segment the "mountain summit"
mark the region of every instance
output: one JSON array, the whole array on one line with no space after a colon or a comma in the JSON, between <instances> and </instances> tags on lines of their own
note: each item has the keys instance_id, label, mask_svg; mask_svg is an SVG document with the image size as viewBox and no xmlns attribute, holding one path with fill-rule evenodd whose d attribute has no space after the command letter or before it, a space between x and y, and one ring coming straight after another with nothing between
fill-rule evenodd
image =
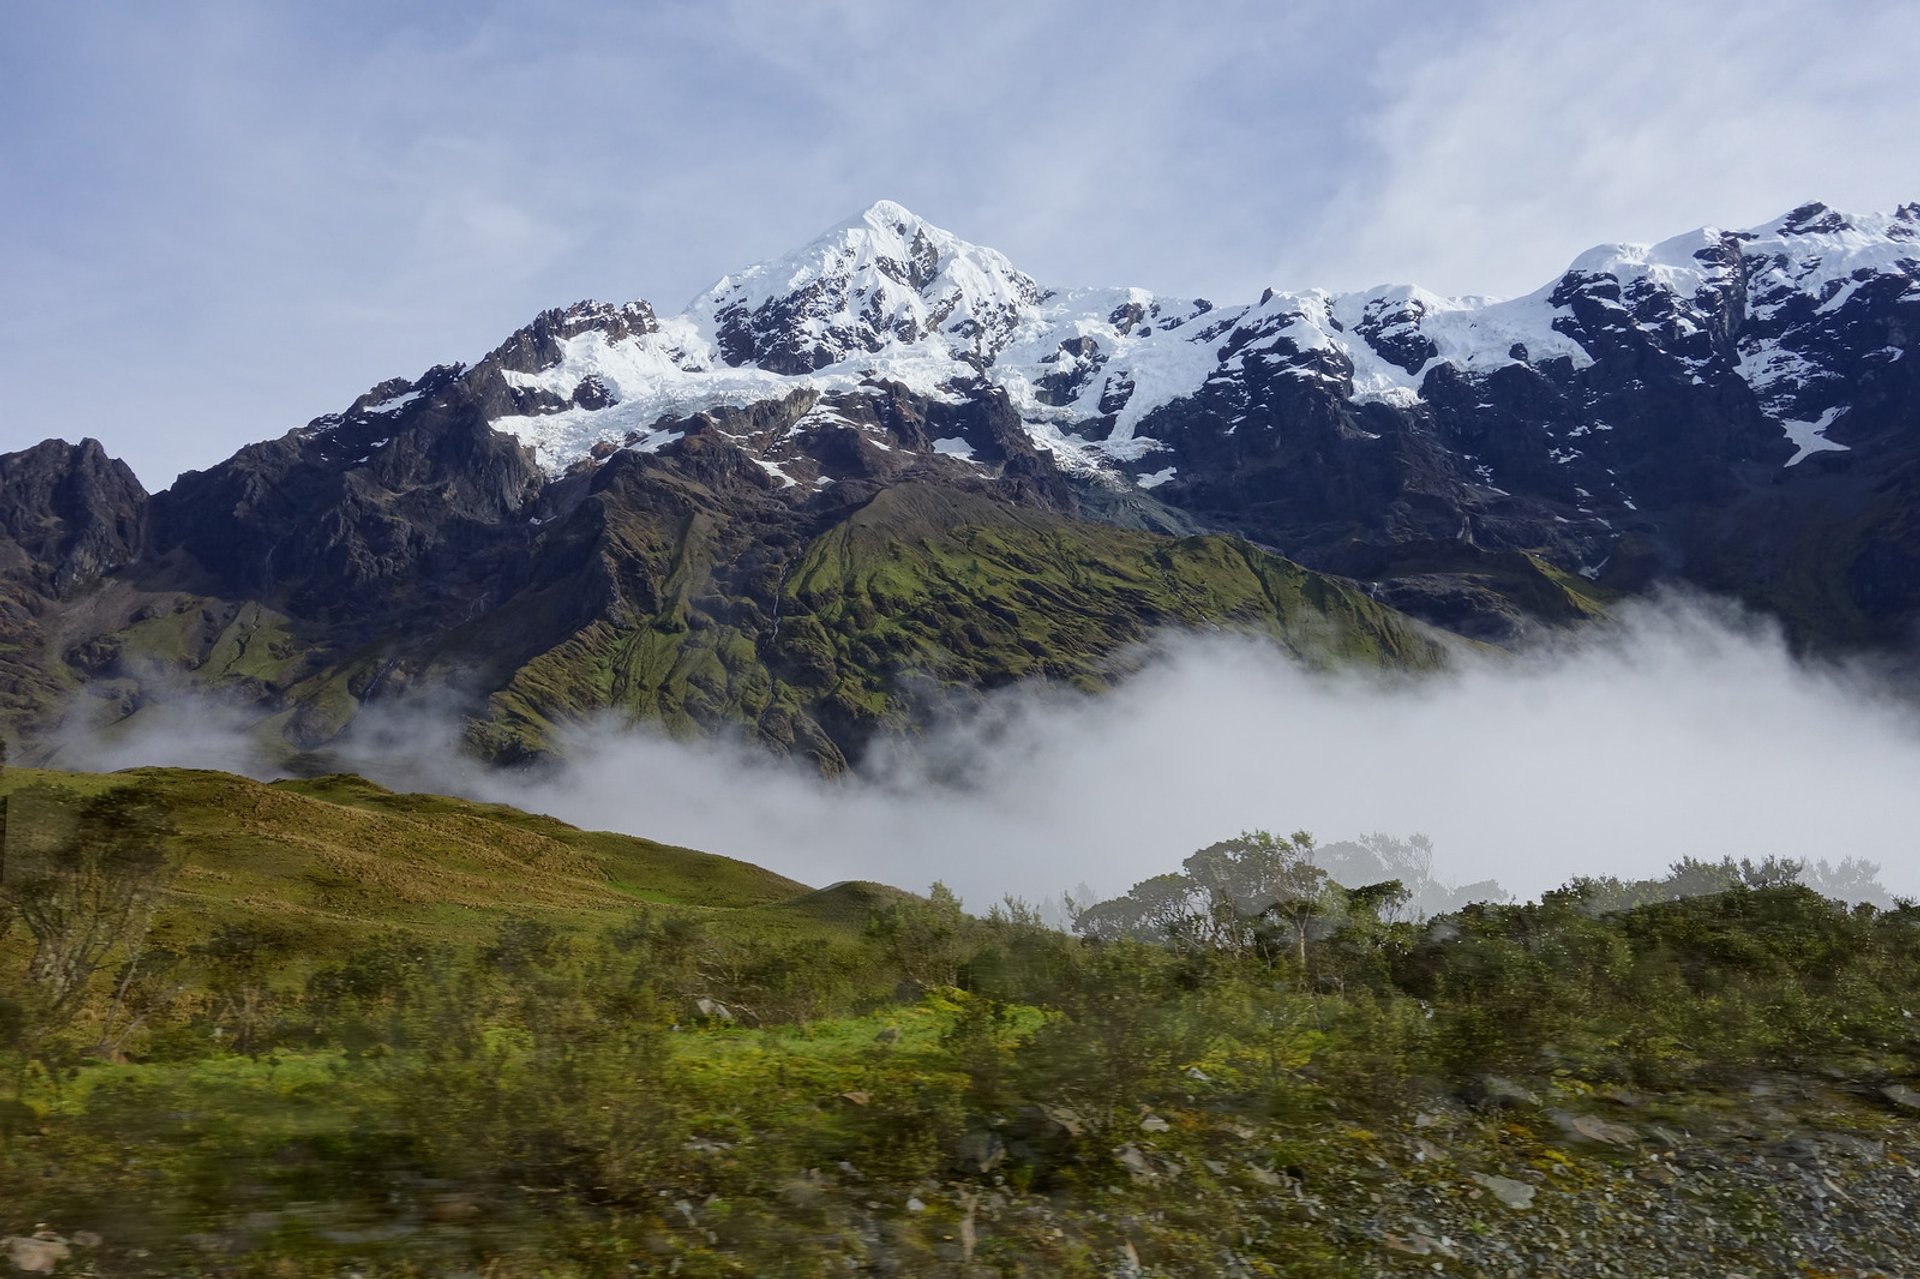
<instances>
[{"instance_id":1,"label":"mountain summit","mask_svg":"<svg viewBox=\"0 0 1920 1279\"><path fill-rule=\"evenodd\" d=\"M1250 627L1304 652L1418 666L1439 659L1426 625L1494 644L1523 644L1661 581L1691 582L1775 613L1803 645L1910 649L1920 609L1920 278L1920 204L1866 217L1809 203L1759 227L1592 249L1535 292L1509 301L1442 297L1407 284L1347 293L1272 291L1228 304L1119 288L1046 288L1004 258L883 200L786 256L725 277L674 316L643 302L582 302L542 313L480 360L381 383L349 405L148 498L95 448L45 447L0 459L0 488L19 495L0 541L1 655L16 735L41 736L82 687L94 712L136 713L164 682L213 683L269 711L290 743L325 744L369 701L427 695L467 700L477 741L498 754L544 749L567 720L611 707L689 727L731 722L832 765L962 690L1032 675L1101 684L1111 653L1169 623Z\"/></svg>"},{"instance_id":2,"label":"mountain summit","mask_svg":"<svg viewBox=\"0 0 1920 1279\"><path fill-rule=\"evenodd\" d=\"M793 254L722 279L688 309L713 336L728 366L751 364L785 375L811 373L853 358L926 343L953 359L990 363L1023 315L1040 302L1040 289L999 252L970 244L890 201L882 201Z\"/></svg>"},{"instance_id":3,"label":"mountain summit","mask_svg":"<svg viewBox=\"0 0 1920 1279\"><path fill-rule=\"evenodd\" d=\"M662 420L804 389L831 396L883 381L952 402L986 383L1005 394L1031 439L1065 471L1152 487L1205 481L1180 465L1170 420L1149 422L1179 401L1214 400L1227 415L1221 430L1260 418L1257 390L1280 380L1320 386L1328 400L1351 409L1375 403L1445 416L1457 386L1522 377L1579 434L1558 439L1550 429L1525 456L1473 457L1472 472L1495 488L1546 461L1567 480L1560 491L1624 511L1643 497L1621 468L1670 470L1673 458L1609 457L1594 433L1614 427L1600 407L1617 370L1650 360L1655 378L1753 402L1736 447L1742 459L1794 465L1814 451L1843 449L1853 360L1891 361L1898 342L1860 351L1847 319L1915 297L1917 207L1854 218L1812 203L1749 231L1698 230L1654 246L1612 245L1592 249L1537 292L1509 301L1444 298L1405 284L1346 294L1264 292L1258 302L1217 306L1203 299L1162 299L1138 289L1045 290L998 252L969 243L884 200L789 255L723 278L676 317L638 327L586 325L569 335L540 367L512 371L514 389L536 393L533 412L503 416L495 425L535 447L544 468L558 474L600 445L653 449Z\"/></svg>"}]
</instances>

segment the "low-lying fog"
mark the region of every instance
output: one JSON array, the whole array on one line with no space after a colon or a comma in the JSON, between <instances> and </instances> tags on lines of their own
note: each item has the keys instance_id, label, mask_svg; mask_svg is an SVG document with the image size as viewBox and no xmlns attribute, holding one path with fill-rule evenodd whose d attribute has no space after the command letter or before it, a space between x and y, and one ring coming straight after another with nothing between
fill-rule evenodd
<instances>
[{"instance_id":1,"label":"low-lying fog","mask_svg":"<svg viewBox=\"0 0 1920 1279\"><path fill-rule=\"evenodd\" d=\"M933 732L912 754L896 751L832 783L743 744L685 743L639 729L582 728L567 745L568 765L546 777L495 771L460 759L451 722L370 717L345 752L355 768L390 785L473 795L550 813L569 821L741 857L813 884L865 877L920 890L941 878L978 910L1007 892L1038 899L1082 883L1107 896L1177 864L1193 849L1246 828L1308 829L1325 842L1374 831L1431 836L1437 877L1461 883L1491 878L1524 898L1580 874L1654 875L1680 857L1870 858L1892 892L1920 896L1920 713L1869 675L1794 661L1773 629L1707 603L1671 600L1630 610L1617 629L1555 655L1465 660L1453 674L1423 679L1312 675L1250 640L1178 638L1116 693L1098 698L1014 690L991 696L986 711ZM70 742L58 759L66 767L192 764L271 776L232 714L186 698L147 707L115 741Z\"/></svg>"}]
</instances>

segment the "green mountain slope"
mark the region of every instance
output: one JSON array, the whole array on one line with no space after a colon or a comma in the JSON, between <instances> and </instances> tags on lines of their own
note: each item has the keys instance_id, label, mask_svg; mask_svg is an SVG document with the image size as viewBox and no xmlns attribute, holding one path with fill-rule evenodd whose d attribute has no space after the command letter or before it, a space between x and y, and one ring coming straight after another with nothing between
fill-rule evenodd
<instances>
[{"instance_id":1,"label":"green mountain slope","mask_svg":"<svg viewBox=\"0 0 1920 1279\"><path fill-rule=\"evenodd\" d=\"M144 1276L753 1275L1099 1276L1664 1275L1896 1275L1915 1252L1920 908L1853 908L1787 882L1778 869L1725 863L1721 891L1669 901L1662 890L1704 883L1705 862L1658 881L1581 880L1522 905L1479 904L1426 924L1382 916L1389 898L1299 879L1283 860L1207 861L1218 877L1182 900L1154 893L1151 933L1086 942L1050 930L1017 904L974 920L953 899L852 882L816 892L740 863L439 796L395 794L346 776L265 785L206 771L142 770L119 774L0 773L7 825L0 910L36 899L13 859L37 806L139 791L166 813L182 868L151 938L137 927L95 958L89 1000L67 1018L16 927L0 951L0 1250L18 1273ZM1315 884L1309 929L1232 909L1244 872ZM94 911L49 934L86 936Z\"/></svg>"},{"instance_id":2,"label":"green mountain slope","mask_svg":"<svg viewBox=\"0 0 1920 1279\"><path fill-rule=\"evenodd\" d=\"M142 727L187 693L213 693L281 760L329 746L368 705L460 715L481 754L510 761L555 751L567 726L602 716L664 724L672 733L738 733L838 772L882 735L917 732L950 703L1023 679L1101 690L1136 661L1142 643L1170 630L1226 630L1264 637L1307 664L1425 670L1446 661L1441 638L1348 579L1315 572L1228 535L1175 536L1083 520L1067 496L915 469L846 478L800 498L720 442L694 434L668 467L628 452L550 484L522 510L489 523L431 505L432 484L410 489L405 518L315 462L275 475L201 480L154 518L185 541L163 554L28 601L39 620L0 632L23 672L0 728L36 762L73 764L56 742ZM284 486L286 503L316 502L344 482L350 491L294 545L275 540L287 514L258 496Z\"/></svg>"},{"instance_id":3,"label":"green mountain slope","mask_svg":"<svg viewBox=\"0 0 1920 1279\"><path fill-rule=\"evenodd\" d=\"M1037 677L1098 689L1120 672L1127 650L1166 628L1229 628L1265 637L1309 664L1425 669L1443 664L1446 650L1428 631L1342 582L1222 536L1177 538L1075 521L1038 508L1011 506L951 487L906 483L881 491L865 506L783 555L733 559L720 521L688 518L675 542L654 545L657 611L628 623L600 616L518 669L493 700L493 732L529 749L547 740L559 720L608 707L682 728L735 721L777 747L802 749L839 768L877 732L910 730L921 698Z\"/></svg>"}]
</instances>

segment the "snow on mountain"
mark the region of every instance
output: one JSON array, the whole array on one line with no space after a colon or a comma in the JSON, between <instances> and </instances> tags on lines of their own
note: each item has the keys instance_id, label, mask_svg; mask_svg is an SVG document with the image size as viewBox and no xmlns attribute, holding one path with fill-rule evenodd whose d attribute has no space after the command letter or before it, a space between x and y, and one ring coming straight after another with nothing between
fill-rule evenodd
<instances>
[{"instance_id":1,"label":"snow on mountain","mask_svg":"<svg viewBox=\"0 0 1920 1279\"><path fill-rule=\"evenodd\" d=\"M671 422L723 406L744 406L806 390L824 397L882 394L888 382L935 400L958 401L992 387L1004 393L1036 443L1070 471L1130 473L1151 486L1169 478L1163 444L1138 430L1155 410L1249 371L1315 381L1345 400L1418 406L1429 374L1445 365L1472 379L1515 365L1584 370L1617 334L1635 330L1656 337L1697 383L1724 375L1743 379L1801 452L1836 447L1823 433L1846 410L1841 351L1831 347L1832 316L1869 287L1920 296L1920 206L1855 218L1812 204L1750 231L1697 230L1654 245L1602 245L1579 256L1559 280L1515 300L1440 297L1409 285L1345 293L1267 291L1258 302L1227 307L1157 297L1141 289L1045 290L1001 254L961 239L884 200L789 255L723 278L676 316L655 321L645 306L572 308L542 331L523 367L501 369L525 406L492 422L534 447L543 468L560 473L601 445L651 450L666 444ZM409 401L393 394L372 411L393 411Z\"/></svg>"},{"instance_id":2,"label":"snow on mountain","mask_svg":"<svg viewBox=\"0 0 1920 1279\"><path fill-rule=\"evenodd\" d=\"M1766 225L1742 231L1701 228L1653 245L1614 244L1598 246L1577 257L1567 271L1573 275L1609 275L1626 287L1645 282L1690 300L1723 284L1733 267L1722 251L1736 245L1755 315L1778 309L1794 294L1810 294L1823 309L1837 306L1869 275L1890 272L1912 275L1920 249L1920 205L1907 205L1889 215L1844 215L1817 203L1806 205Z\"/></svg>"},{"instance_id":3,"label":"snow on mountain","mask_svg":"<svg viewBox=\"0 0 1920 1279\"><path fill-rule=\"evenodd\" d=\"M1836 317L1867 288L1883 289L1905 300L1920 299L1920 205L1907 204L1891 215L1846 216L1816 204L1803 207L1741 245L1747 267L1748 325L1739 342L1739 372L1799 450L1786 465L1800 463L1810 452L1846 447L1825 439L1826 430L1847 410L1859 362L1890 362L1901 358L1901 349L1887 345L1862 354L1832 340Z\"/></svg>"},{"instance_id":4,"label":"snow on mountain","mask_svg":"<svg viewBox=\"0 0 1920 1279\"><path fill-rule=\"evenodd\" d=\"M925 343L952 359L991 362L1024 311L1040 302L1040 288L999 252L973 245L921 219L896 203L883 200L792 254L720 280L688 308L714 338L728 365L754 364L786 374L807 373L860 354Z\"/></svg>"},{"instance_id":5,"label":"snow on mountain","mask_svg":"<svg viewBox=\"0 0 1920 1279\"><path fill-rule=\"evenodd\" d=\"M1920 297L1920 205L1907 205L1889 215L1846 215L1813 202L1763 226L1736 232L1707 227L1652 245L1601 245L1576 259L1565 278L1605 278L1618 282L1623 303L1645 305L1658 300L1676 337L1704 334L1721 337L1695 360L1702 366L1723 355L1798 450L1786 465L1797 464L1811 452L1846 447L1825 439L1825 431L1845 412L1856 353L1833 343L1830 323L1824 322L1874 281L1892 281L1896 296ZM1899 359L1898 349L1887 349L1884 359Z\"/></svg>"}]
</instances>

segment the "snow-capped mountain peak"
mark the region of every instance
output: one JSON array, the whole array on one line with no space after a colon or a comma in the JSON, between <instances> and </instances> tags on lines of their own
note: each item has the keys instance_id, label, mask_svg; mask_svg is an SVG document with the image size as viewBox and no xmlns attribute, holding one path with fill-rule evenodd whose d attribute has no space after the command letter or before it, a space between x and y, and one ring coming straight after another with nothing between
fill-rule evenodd
<instances>
[{"instance_id":1,"label":"snow-capped mountain peak","mask_svg":"<svg viewBox=\"0 0 1920 1279\"><path fill-rule=\"evenodd\" d=\"M1482 637L1510 633L1505 605L1460 604L1452 574L1523 575L1536 560L1632 593L1665 573L1851 583L1863 615L1920 619L1920 547L1909 530L1920 447L1920 205L1860 216L1809 203L1745 231L1707 226L1651 244L1602 244L1531 294L1506 300L1442 295L1402 283L1343 293L1252 288L1226 304L1129 288L1045 288L1000 255L883 200L785 255L724 278L674 316L645 305L585 302L543 313L474 365L380 383L349 407L244 458L213 503L255 503L254 471L292 455L349 499L387 510L387 493L450 485L467 516L525 520L529 538L585 495L616 489L779 520L838 518L894 485L927 486L1161 532L1230 531L1310 565L1381 586L1380 599L1451 626L1465 607ZM1772 555L1772 527L1839 512L1880 520L1872 537L1838 539L1818 570Z\"/></svg>"},{"instance_id":2,"label":"snow-capped mountain peak","mask_svg":"<svg viewBox=\"0 0 1920 1279\"><path fill-rule=\"evenodd\" d=\"M820 403L818 422L837 422L834 398L883 395L894 385L930 401L957 404L990 393L1003 396L1032 442L1065 469L1158 486L1179 475L1162 410L1205 402L1227 433L1284 429L1289 384L1354 411L1375 401L1420 414L1435 411L1431 394L1528 369L1561 416L1609 430L1601 404L1619 383L1743 388L1793 448L1782 460L1795 461L1831 444L1825 434L1847 411L1856 363L1899 359L1897 330L1849 320L1920 301L1920 204L1883 215L1848 215L1811 203L1747 231L1705 227L1653 244L1605 244L1579 255L1557 279L1520 299L1448 298L1401 283L1350 293L1264 291L1256 302L1222 306L1127 288L1045 289L996 250L971 243L884 199L787 254L722 278L677 316L657 318L645 303L585 304L543 314L473 370L500 386L488 399L491 424L534 446L543 467L554 474L609 448L657 449L679 437L675 423L704 412L805 395ZM404 407L404 385L377 398ZM761 451L756 460L780 466L783 453ZM1555 445L1557 459L1582 453Z\"/></svg>"},{"instance_id":3,"label":"snow-capped mountain peak","mask_svg":"<svg viewBox=\"0 0 1920 1279\"><path fill-rule=\"evenodd\" d=\"M937 339L956 357L992 361L1025 310L1041 301L1038 286L999 252L969 243L884 199L790 254L722 279L692 304L688 313L707 322L724 359L729 365L755 364L787 375L808 373L839 362L860 351L876 352L891 346Z\"/></svg>"}]
</instances>

